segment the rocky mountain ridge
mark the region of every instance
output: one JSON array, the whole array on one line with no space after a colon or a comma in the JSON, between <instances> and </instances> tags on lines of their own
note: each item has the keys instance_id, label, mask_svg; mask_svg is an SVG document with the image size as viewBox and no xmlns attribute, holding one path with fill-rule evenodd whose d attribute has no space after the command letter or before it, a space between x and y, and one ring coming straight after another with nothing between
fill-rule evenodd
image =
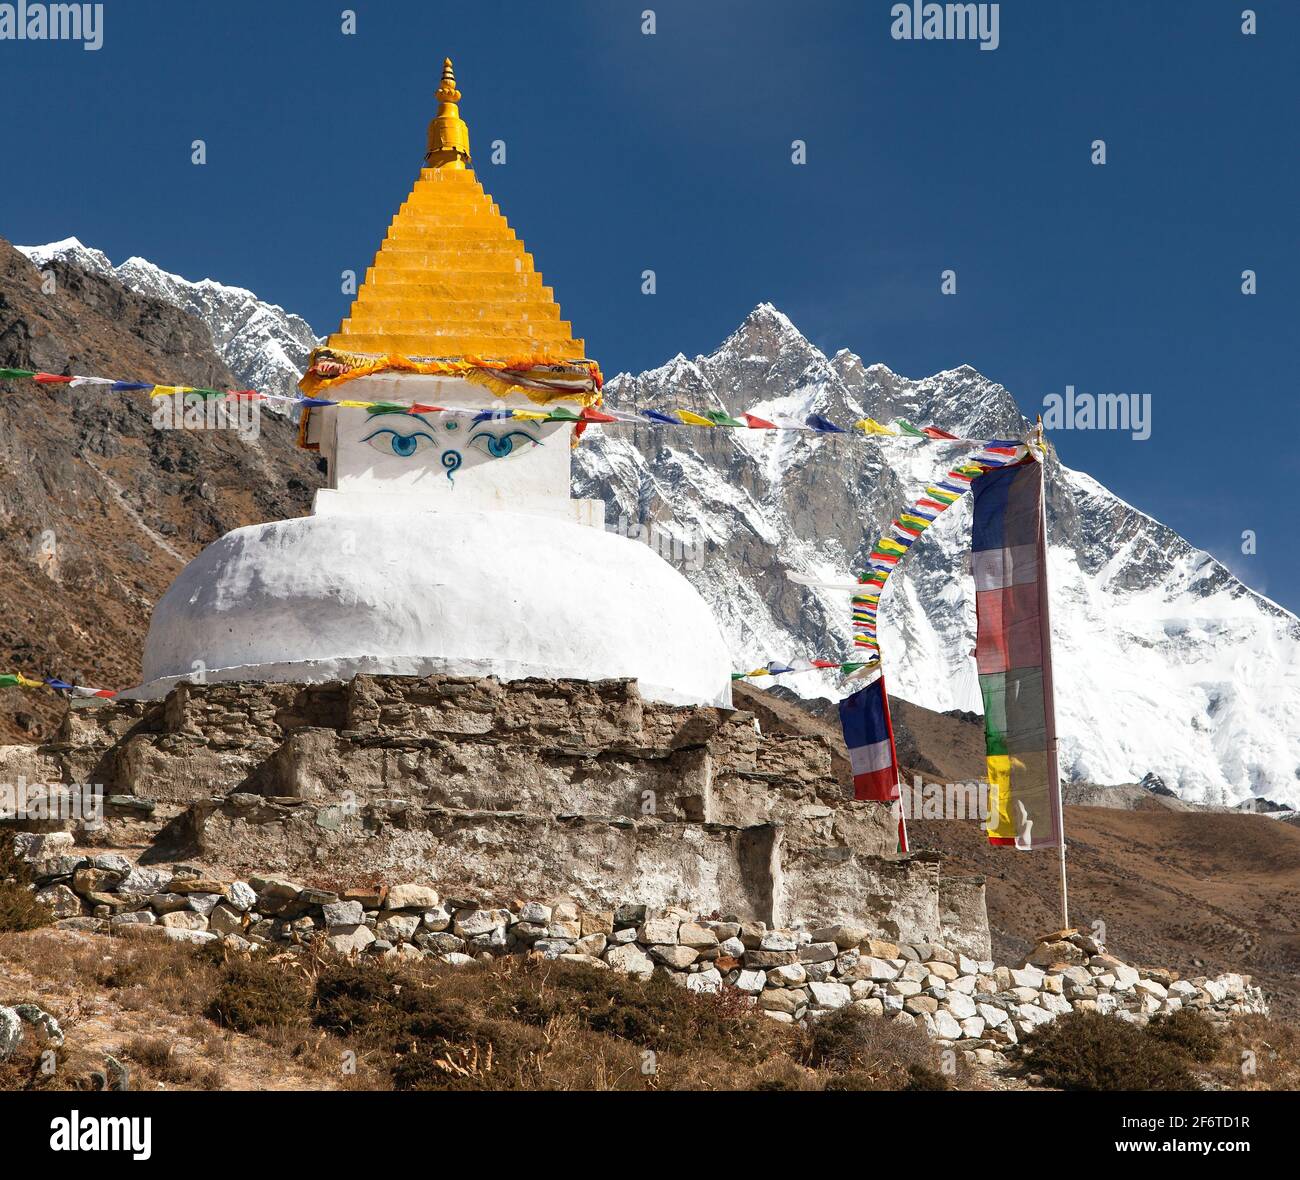
<instances>
[{"instance_id":1,"label":"rocky mountain ridge","mask_svg":"<svg viewBox=\"0 0 1300 1180\"><path fill-rule=\"evenodd\" d=\"M1257 794L1292 803L1300 801L1300 622L1173 531L1052 456L1048 466L1049 563L1062 775L1074 781L1129 784L1154 771L1185 800L1229 804ZM578 494L607 500L610 519L651 523L702 541L706 556L682 569L711 604L742 667L799 656L845 658L853 654L848 594L796 585L789 572L840 582L864 568L869 547L892 516L966 448L961 444L738 430L646 429L595 431L576 454L574 483ZM682 356L641 375L619 374L605 386L610 405L667 409L682 406L804 418L815 412L844 425L866 416L888 424L902 418L975 439L1022 436L1029 427L1009 392L967 365L915 381L844 351L825 357L778 309L763 303L713 353L690 360ZM935 710L981 711L974 661L974 595L968 568L970 503L952 508L916 547L886 589L880 635L892 693ZM835 682L807 673L783 681L804 695L842 695Z\"/></svg>"},{"instance_id":2,"label":"rocky mountain ridge","mask_svg":"<svg viewBox=\"0 0 1300 1180\"><path fill-rule=\"evenodd\" d=\"M183 565L206 544L239 525L304 513L319 477L313 457L295 447L295 427L280 416L262 415L256 439L243 440L232 430L155 430L149 396L19 382L0 383L0 573L5 583L5 610L0 622L0 671L59 677L116 688L135 683L151 609ZM117 277L55 260L46 264L56 281L51 286L24 256L0 239L0 367L32 368L59 373L112 374L139 380L233 387L237 378L214 349L210 332L200 320L169 302L129 290ZM0 738L29 740L56 725L64 704L51 693L0 688Z\"/></svg>"},{"instance_id":3,"label":"rocky mountain ridge","mask_svg":"<svg viewBox=\"0 0 1300 1180\"><path fill-rule=\"evenodd\" d=\"M136 255L115 266L102 251L85 246L75 237L48 244L15 247L41 270L54 261L94 274L114 278L132 292L171 304L201 321L210 330L214 349L229 368L238 386L280 395L293 395L311 350L320 342L306 321L276 305L259 300L251 291L210 280L190 281L167 271Z\"/></svg>"}]
</instances>

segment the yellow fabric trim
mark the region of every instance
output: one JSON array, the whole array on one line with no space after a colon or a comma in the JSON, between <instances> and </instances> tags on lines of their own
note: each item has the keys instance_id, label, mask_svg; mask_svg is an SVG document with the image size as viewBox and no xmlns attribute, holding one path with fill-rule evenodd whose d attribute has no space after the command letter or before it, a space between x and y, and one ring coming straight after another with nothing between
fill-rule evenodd
<instances>
[{"instance_id":1,"label":"yellow fabric trim","mask_svg":"<svg viewBox=\"0 0 1300 1180\"><path fill-rule=\"evenodd\" d=\"M988 835L995 838L1014 839L1017 833L1012 817L1011 776L1012 761L1010 755L988 756L986 762L986 774L990 789Z\"/></svg>"}]
</instances>

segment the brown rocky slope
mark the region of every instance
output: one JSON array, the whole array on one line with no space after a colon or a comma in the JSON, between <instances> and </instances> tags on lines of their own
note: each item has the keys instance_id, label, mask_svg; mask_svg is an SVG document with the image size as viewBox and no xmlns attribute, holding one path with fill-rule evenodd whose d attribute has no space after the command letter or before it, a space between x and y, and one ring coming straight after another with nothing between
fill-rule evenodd
<instances>
[{"instance_id":1,"label":"brown rocky slope","mask_svg":"<svg viewBox=\"0 0 1300 1180\"><path fill-rule=\"evenodd\" d=\"M151 608L186 561L222 533L245 524L303 514L320 479L313 458L294 447L294 425L279 416L262 414L259 438L246 442L230 430L158 430L152 424L150 398L144 393L113 393L97 386L78 388L0 381L0 576L6 589L0 618L0 671L74 679L116 689L136 682ZM130 292L114 280L54 264L52 292L29 261L0 238L0 367L235 389L203 323L172 306ZM0 740L29 740L52 731L63 706L51 693L3 688L0 692Z\"/></svg>"}]
</instances>

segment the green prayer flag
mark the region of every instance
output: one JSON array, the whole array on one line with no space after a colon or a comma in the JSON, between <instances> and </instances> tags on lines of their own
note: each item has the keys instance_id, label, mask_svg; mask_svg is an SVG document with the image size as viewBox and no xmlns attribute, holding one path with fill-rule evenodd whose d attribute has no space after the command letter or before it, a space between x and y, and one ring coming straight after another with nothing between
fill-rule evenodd
<instances>
[{"instance_id":1,"label":"green prayer flag","mask_svg":"<svg viewBox=\"0 0 1300 1180\"><path fill-rule=\"evenodd\" d=\"M36 371L22 369L4 368L0 368L0 379L9 380L30 378L36 376Z\"/></svg>"},{"instance_id":2,"label":"green prayer flag","mask_svg":"<svg viewBox=\"0 0 1300 1180\"><path fill-rule=\"evenodd\" d=\"M918 429L904 419L901 418L897 420L900 431L905 435L915 437L926 437L923 432Z\"/></svg>"}]
</instances>

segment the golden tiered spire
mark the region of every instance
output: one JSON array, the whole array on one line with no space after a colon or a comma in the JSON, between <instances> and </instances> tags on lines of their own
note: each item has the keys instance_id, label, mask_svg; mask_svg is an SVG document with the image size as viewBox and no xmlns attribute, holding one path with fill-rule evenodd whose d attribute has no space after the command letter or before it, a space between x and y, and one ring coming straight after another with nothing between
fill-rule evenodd
<instances>
[{"instance_id":1,"label":"golden tiered spire","mask_svg":"<svg viewBox=\"0 0 1300 1180\"><path fill-rule=\"evenodd\" d=\"M328 338L327 347L340 352L386 356L565 362L584 359L584 341L574 339L570 325L560 319L560 309L525 249L469 167L469 132L455 105L460 98L450 60L446 60L437 96L440 106L429 127L427 163L406 202L401 206L340 330Z\"/></svg>"},{"instance_id":2,"label":"golden tiered spire","mask_svg":"<svg viewBox=\"0 0 1300 1180\"><path fill-rule=\"evenodd\" d=\"M429 124L425 161L431 167L464 170L470 167L469 135L467 125L460 117L457 105L462 96L457 87L451 58L445 58L440 86L435 95L439 102L436 114Z\"/></svg>"}]
</instances>

